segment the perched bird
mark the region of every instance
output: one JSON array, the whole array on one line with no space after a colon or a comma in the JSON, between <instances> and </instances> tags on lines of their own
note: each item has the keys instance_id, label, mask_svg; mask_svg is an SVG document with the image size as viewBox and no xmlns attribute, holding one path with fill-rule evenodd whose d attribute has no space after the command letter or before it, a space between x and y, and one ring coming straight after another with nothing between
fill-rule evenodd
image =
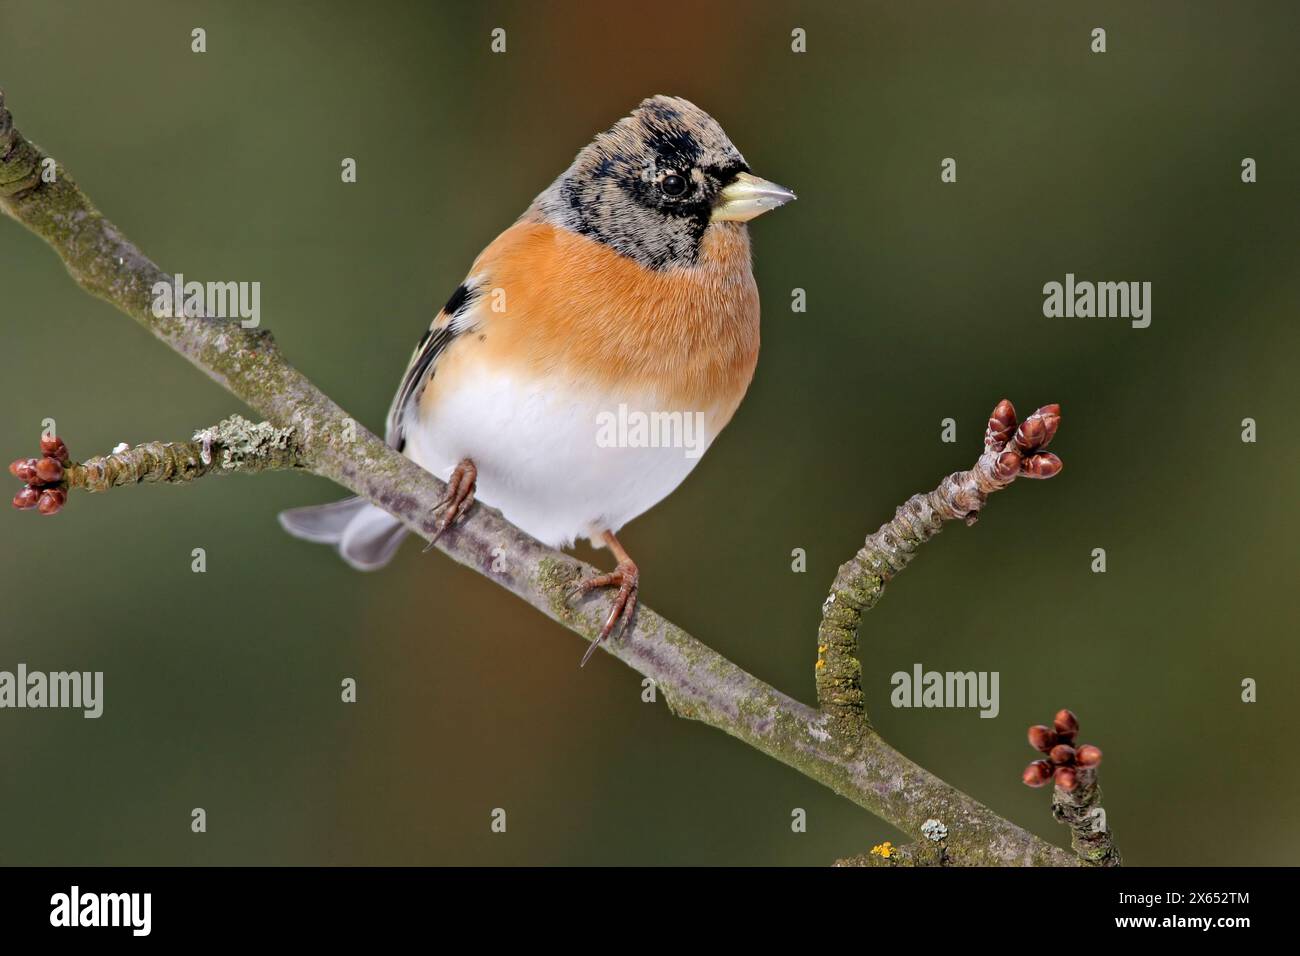
<instances>
[{"instance_id":1,"label":"perched bird","mask_svg":"<svg viewBox=\"0 0 1300 956\"><path fill-rule=\"evenodd\" d=\"M654 506L682 482L736 410L752 378L759 349L759 302L746 222L795 198L791 191L755 176L715 119L686 99L655 95L593 140L519 218L483 251L418 343L388 414L387 443L448 483L447 495L434 514L434 541L465 514L476 498L500 510L508 520L552 547L570 546L579 536L608 547L618 563L614 571L579 582L574 593L617 586L613 610L583 659L620 624L627 626L637 604L639 569L614 536L624 524ZM295 536L336 545L345 562L364 571L389 562L407 530L394 517L360 498L283 512L280 523Z\"/></svg>"}]
</instances>

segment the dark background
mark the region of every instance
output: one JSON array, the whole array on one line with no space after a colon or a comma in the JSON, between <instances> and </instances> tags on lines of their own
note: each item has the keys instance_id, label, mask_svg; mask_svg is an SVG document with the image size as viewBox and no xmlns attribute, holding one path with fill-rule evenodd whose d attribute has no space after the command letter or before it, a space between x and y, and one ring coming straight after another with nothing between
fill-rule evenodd
<instances>
[{"instance_id":1,"label":"dark background","mask_svg":"<svg viewBox=\"0 0 1300 956\"><path fill-rule=\"evenodd\" d=\"M1023 787L1024 728L1069 705L1104 752L1105 807L1130 864L1280 864L1296 858L1298 770L1285 736L1297 670L1296 552L1297 240L1296 7L1287 3L1183 4L656 4L194 3L25 3L0 1L0 80L21 130L64 163L99 207L164 268L195 278L262 282L262 316L292 360L369 427L378 429L413 342L475 256L592 137L652 92L683 94L715 114L758 173L795 188L800 201L754 224L756 273L765 304L763 357L746 403L694 476L622 536L643 567L644 600L741 665L792 694L810 700L818 609L835 569L905 497L974 462L986 413L1005 394L1022 410L1061 401L1063 475L998 496L976 529L949 528L892 587L863 629L867 698L877 727L910 757L1034 832L1064 843L1044 793ZM339 496L323 479L277 475L75 497L60 518L0 514L0 668L104 670L105 716L94 722L70 711L0 711L0 862L32 864L825 863L901 835L865 812L726 736L640 701L640 678L602 654L580 673L581 641L473 573L409 544L383 574L356 575L327 550L287 538L273 520L280 509ZM119 443L182 438L242 407L127 319L78 290L38 239L0 221L0 452L32 454L49 416L80 458ZM889 676L920 661L927 669L1000 671L1002 712L891 709ZM1153 322L1043 318L1041 287L1065 277L1153 282ZM357 678L360 702L341 704L339 681ZM342 157L358 159L359 183L340 183ZM207 809L208 834L190 833L190 808ZM1259 703L1240 702L1242 678L1259 680ZM1107 28L1109 53L1089 52L1094 26ZM958 159L958 183L940 183L939 162ZM208 53L189 52L193 27L207 28ZM1240 182L1244 156L1259 161L1259 183ZM488 52L495 26L508 30L508 53ZM945 417L958 420L958 445L939 441ZM494 807L508 810L507 834L489 832ZM807 314L789 311L792 288L807 289ZM808 833L790 832L793 807L808 810ZM807 29L808 53L790 52L792 28ZM1257 444L1239 440L1245 416L1259 421ZM194 547L207 549L207 574L190 572ZM1089 571L1095 547L1107 549L1108 573ZM794 547L807 549L808 573L791 573Z\"/></svg>"}]
</instances>

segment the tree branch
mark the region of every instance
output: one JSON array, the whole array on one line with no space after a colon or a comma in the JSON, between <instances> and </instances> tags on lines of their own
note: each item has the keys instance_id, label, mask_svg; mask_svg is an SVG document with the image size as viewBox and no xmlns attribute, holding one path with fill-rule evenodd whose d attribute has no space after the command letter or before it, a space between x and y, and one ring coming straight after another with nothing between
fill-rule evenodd
<instances>
[{"instance_id":1,"label":"tree branch","mask_svg":"<svg viewBox=\"0 0 1300 956\"><path fill-rule=\"evenodd\" d=\"M942 845L928 843L924 840L895 847L887 841L883 844L873 847L871 852L837 860L832 865L841 868L882 867L937 867L949 865Z\"/></svg>"},{"instance_id":2,"label":"tree branch","mask_svg":"<svg viewBox=\"0 0 1300 956\"><path fill-rule=\"evenodd\" d=\"M1071 829L1071 845L1077 856L1088 865L1101 866L1120 866L1122 861L1112 833L1106 823L1106 816L1101 804L1102 793L1094 770L1080 771L1075 789L1067 790L1059 786L1054 788L1052 806L1053 817Z\"/></svg>"},{"instance_id":3,"label":"tree branch","mask_svg":"<svg viewBox=\"0 0 1300 956\"><path fill-rule=\"evenodd\" d=\"M90 492L100 492L116 486L149 482L179 483L194 480L207 474L254 473L299 467L299 455L292 429L279 429L267 422L255 424L235 414L210 428L199 430L189 442L166 443L152 442L125 449L69 467L65 472L69 489L83 488Z\"/></svg>"},{"instance_id":4,"label":"tree branch","mask_svg":"<svg viewBox=\"0 0 1300 956\"><path fill-rule=\"evenodd\" d=\"M1043 452L1056 433L1060 419L1059 405L1043 406L1018 426L1014 407L1005 399L996 406L986 428L985 451L972 469L948 476L934 491L915 495L898 508L894 518L868 537L859 552L839 569L824 607L819 629L816 680L818 700L841 734L851 737L870 729L861 688L861 666L857 656L857 634L863 613L873 607L883 593L884 585L907 566L921 545L940 532L945 522L960 519L973 526L989 495L1006 487L1018 477L1049 478L1060 472L1061 462L1055 455Z\"/></svg>"},{"instance_id":5,"label":"tree branch","mask_svg":"<svg viewBox=\"0 0 1300 956\"><path fill-rule=\"evenodd\" d=\"M827 710L812 709L757 679L643 605L623 638L604 643L604 650L655 681L674 713L719 728L820 782L920 840L924 823L935 817L947 829L946 853L949 863L995 865L1075 865L1072 855L1030 834L908 760L853 715L861 711L860 682L845 669L856 647L843 644L867 606L885 578L881 555L902 555L904 545L884 536L847 565L837 581L829 635L840 643L827 645L831 671L817 682ZM172 281L92 206L61 166L50 183L41 176L44 154L15 129L0 93L0 209L50 244L79 285L127 314L266 419L292 442L294 465L329 479L389 511L422 537L430 537L434 508L443 496L444 484L364 429L284 359L268 333L217 318L154 315L152 286ZM437 548L486 576L590 642L608 614L608 597L593 595L571 607L565 602L566 585L595 569L543 545L504 520L498 512L478 504L465 521L438 540ZM975 510L981 489L949 478L919 525L907 519L908 534L919 535L933 516Z\"/></svg>"}]
</instances>

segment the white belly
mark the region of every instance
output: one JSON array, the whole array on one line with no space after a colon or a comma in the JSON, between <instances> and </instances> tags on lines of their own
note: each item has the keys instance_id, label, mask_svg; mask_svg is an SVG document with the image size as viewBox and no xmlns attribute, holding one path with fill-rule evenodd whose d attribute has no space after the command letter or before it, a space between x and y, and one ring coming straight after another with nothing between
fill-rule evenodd
<instances>
[{"instance_id":1,"label":"white belly","mask_svg":"<svg viewBox=\"0 0 1300 956\"><path fill-rule=\"evenodd\" d=\"M477 499L501 510L508 520L550 546L567 546L579 537L592 537L604 530L614 531L664 498L685 479L713 439L708 411L665 408L651 396L612 396L579 389L559 380L519 380L506 375L480 374L460 378L455 389L440 396L436 409L423 408L407 430L407 455L445 481L458 461L469 457L478 468Z\"/></svg>"}]
</instances>

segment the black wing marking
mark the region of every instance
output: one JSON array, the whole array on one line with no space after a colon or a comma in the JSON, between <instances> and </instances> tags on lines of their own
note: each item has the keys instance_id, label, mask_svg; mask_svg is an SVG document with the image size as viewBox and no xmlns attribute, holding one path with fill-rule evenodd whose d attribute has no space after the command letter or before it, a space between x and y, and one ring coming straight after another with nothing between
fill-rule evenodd
<instances>
[{"instance_id":1,"label":"black wing marking","mask_svg":"<svg viewBox=\"0 0 1300 956\"><path fill-rule=\"evenodd\" d=\"M448 345L469 328L465 327L457 328L454 319L468 308L478 295L478 291L462 283L453 293L428 330L423 334L410 359L400 387L390 408L387 421L387 444L399 452L405 447L404 421L408 407L416 401L431 377L437 361Z\"/></svg>"}]
</instances>

